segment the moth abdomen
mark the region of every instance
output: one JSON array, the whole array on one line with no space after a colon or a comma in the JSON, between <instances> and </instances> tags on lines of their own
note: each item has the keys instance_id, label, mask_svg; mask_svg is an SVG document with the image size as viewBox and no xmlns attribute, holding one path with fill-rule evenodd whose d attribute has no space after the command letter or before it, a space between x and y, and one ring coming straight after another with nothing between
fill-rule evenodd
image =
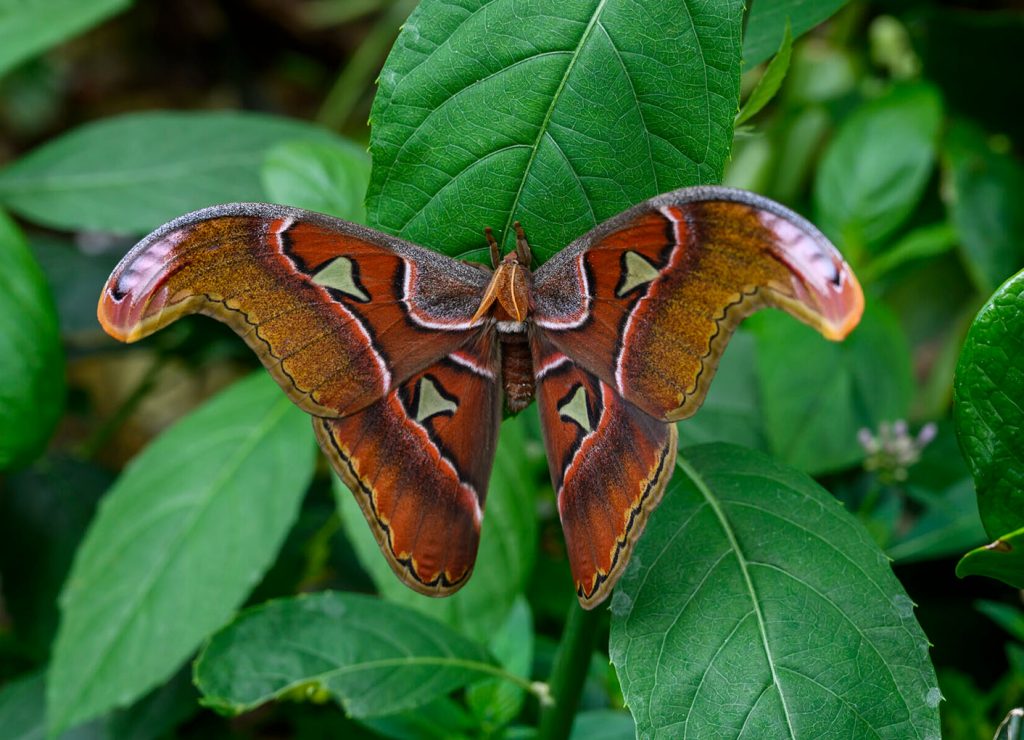
<instances>
[{"instance_id":1,"label":"moth abdomen","mask_svg":"<svg viewBox=\"0 0 1024 740\"><path fill-rule=\"evenodd\" d=\"M527 407L533 399L535 386L532 358L526 334L501 334L502 358L502 377L507 408L514 413Z\"/></svg>"}]
</instances>

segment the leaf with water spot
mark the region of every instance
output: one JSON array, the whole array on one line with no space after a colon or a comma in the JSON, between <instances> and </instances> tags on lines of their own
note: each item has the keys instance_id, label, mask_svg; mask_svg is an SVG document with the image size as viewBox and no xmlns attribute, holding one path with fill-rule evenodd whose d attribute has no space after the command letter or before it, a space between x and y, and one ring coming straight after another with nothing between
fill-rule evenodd
<instances>
[{"instance_id":1,"label":"leaf with water spot","mask_svg":"<svg viewBox=\"0 0 1024 740\"><path fill-rule=\"evenodd\" d=\"M678 187L719 181L727 158L738 101L742 0L662 2L658 0L565 0L556 3L537 0L424 0L408 19L382 71L371 117L373 166L368 197L369 224L452 255L486 258L482 229L491 225L510 247L514 240L510 225L521 219L540 262L599 222L644 199Z\"/></svg>"},{"instance_id":2,"label":"leaf with water spot","mask_svg":"<svg viewBox=\"0 0 1024 740\"><path fill-rule=\"evenodd\" d=\"M610 653L640 737L841 737L938 738L940 693L928 653L928 642L914 618L913 604L890 570L889 562L859 522L811 478L756 452L731 445L711 444L686 449L662 504L654 514L613 597Z\"/></svg>"}]
</instances>

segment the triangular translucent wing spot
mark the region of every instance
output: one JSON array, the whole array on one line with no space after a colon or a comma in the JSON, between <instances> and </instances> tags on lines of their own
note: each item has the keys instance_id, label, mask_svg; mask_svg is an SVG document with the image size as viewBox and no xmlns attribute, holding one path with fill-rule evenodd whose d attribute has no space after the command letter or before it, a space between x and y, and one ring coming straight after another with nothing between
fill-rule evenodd
<instances>
[{"instance_id":1,"label":"triangular translucent wing spot","mask_svg":"<svg viewBox=\"0 0 1024 740\"><path fill-rule=\"evenodd\" d=\"M316 273L312 279L314 283L334 290L363 303L368 302L370 297L359 281L355 264L352 260L346 257L337 257Z\"/></svg>"}]
</instances>

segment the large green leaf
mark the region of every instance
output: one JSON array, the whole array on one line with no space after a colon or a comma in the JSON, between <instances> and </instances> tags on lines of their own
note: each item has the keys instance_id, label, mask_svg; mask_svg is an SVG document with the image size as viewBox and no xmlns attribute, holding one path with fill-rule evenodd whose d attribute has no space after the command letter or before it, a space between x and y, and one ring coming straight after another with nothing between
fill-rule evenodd
<instances>
[{"instance_id":1,"label":"large green leaf","mask_svg":"<svg viewBox=\"0 0 1024 740\"><path fill-rule=\"evenodd\" d=\"M653 516L612 599L611 655L640 736L817 737L938 738L940 690L928 657L928 642L914 618L913 604L889 569L888 560L853 516L813 480L754 451L714 443L686 450L661 506Z\"/></svg>"},{"instance_id":2,"label":"large green leaf","mask_svg":"<svg viewBox=\"0 0 1024 740\"><path fill-rule=\"evenodd\" d=\"M959 441L977 488L979 512L987 533L994 539L1024 526L1024 405L1021 400L1024 395L1024 270L1005 283L979 312L968 334L957 366L954 391L954 416Z\"/></svg>"},{"instance_id":3,"label":"large green leaf","mask_svg":"<svg viewBox=\"0 0 1024 740\"><path fill-rule=\"evenodd\" d=\"M0 203L36 222L57 228L105 230L124 233L148 231L184 212L217 203L266 199L260 183L260 168L269 149L282 142L299 139L336 143L342 140L321 129L302 122L258 114L233 112L158 112L125 115L88 124L47 143L0 171Z\"/></svg>"},{"instance_id":4,"label":"large green leaf","mask_svg":"<svg viewBox=\"0 0 1024 740\"><path fill-rule=\"evenodd\" d=\"M54 650L48 688L51 728L57 731L131 701L171 675L210 632L224 623L268 567L294 518L313 471L313 448L307 417L291 405L269 377L261 373L230 388L164 433L128 466L104 501L77 555L61 601L63 617Z\"/></svg>"},{"instance_id":5,"label":"large green leaf","mask_svg":"<svg viewBox=\"0 0 1024 740\"><path fill-rule=\"evenodd\" d=\"M951 187L946 190L951 200L950 206L952 218L958 230L969 273L980 290L987 295L1024 265L1024 210L1020 207L1024 199L1024 166L1009 153L995 149L981 130L971 124L956 122L951 127L945 141L944 153Z\"/></svg>"},{"instance_id":6,"label":"large green leaf","mask_svg":"<svg viewBox=\"0 0 1024 740\"><path fill-rule=\"evenodd\" d=\"M21 61L41 52L121 11L130 5L130 0L0 0L0 75Z\"/></svg>"},{"instance_id":7,"label":"large green leaf","mask_svg":"<svg viewBox=\"0 0 1024 740\"><path fill-rule=\"evenodd\" d=\"M938 91L927 85L896 87L883 97L863 105L847 118L824 154L814 187L816 222L839 246L856 256L864 250L877 247L906 221L921 198L934 166L936 142L942 120L942 104Z\"/></svg>"},{"instance_id":8,"label":"large green leaf","mask_svg":"<svg viewBox=\"0 0 1024 740\"><path fill-rule=\"evenodd\" d=\"M368 197L369 224L453 255L485 257L482 229L491 225L510 246L512 221L521 219L540 262L590 227L645 198L682 186L719 181L728 154L739 91L741 0L662 2L658 0L567 0L555 3L538 0L424 0L408 19L384 67L371 116L373 169Z\"/></svg>"},{"instance_id":9,"label":"large green leaf","mask_svg":"<svg viewBox=\"0 0 1024 740\"><path fill-rule=\"evenodd\" d=\"M237 620L216 634L195 663L195 681L207 704L226 714L238 714L276 698L322 701L331 698L341 703L351 717L373 717L418 707L476 679L502 673L485 649L444 625L404 607L364 595L326 592L271 602L245 611Z\"/></svg>"},{"instance_id":10,"label":"large green leaf","mask_svg":"<svg viewBox=\"0 0 1024 740\"><path fill-rule=\"evenodd\" d=\"M64 363L55 304L43 274L31 253L21 232L9 217L0 212L0 379L0 470L24 463L36 454L46 442L62 413L65 393Z\"/></svg>"},{"instance_id":11,"label":"large green leaf","mask_svg":"<svg viewBox=\"0 0 1024 740\"><path fill-rule=\"evenodd\" d=\"M441 599L430 598L416 593L399 581L385 560L353 495L336 479L335 489L344 528L363 566L367 570L381 594L390 601L415 609L455 628L466 635L481 642L487 642L503 624L518 595L524 590L533 566L537 537L536 513L532 488L534 466L523 457L526 444L522 418L504 422L501 428L495 464L487 494L478 558L470 581L454 595Z\"/></svg>"},{"instance_id":12,"label":"large green leaf","mask_svg":"<svg viewBox=\"0 0 1024 740\"><path fill-rule=\"evenodd\" d=\"M809 328L775 311L765 312L751 320L757 339L757 363L762 413L770 449L785 462L814 474L837 470L858 462L865 456L856 436L861 428L877 429L881 422L906 418L913 388L907 341L895 319L879 305L869 304L859 327L842 343L829 342Z\"/></svg>"},{"instance_id":13,"label":"large green leaf","mask_svg":"<svg viewBox=\"0 0 1024 740\"><path fill-rule=\"evenodd\" d=\"M756 0L751 6L747 20L743 44L743 59L745 67L751 67L769 58L781 46L787 22L791 25L793 37L798 37L827 19L845 5L848 0Z\"/></svg>"}]
</instances>

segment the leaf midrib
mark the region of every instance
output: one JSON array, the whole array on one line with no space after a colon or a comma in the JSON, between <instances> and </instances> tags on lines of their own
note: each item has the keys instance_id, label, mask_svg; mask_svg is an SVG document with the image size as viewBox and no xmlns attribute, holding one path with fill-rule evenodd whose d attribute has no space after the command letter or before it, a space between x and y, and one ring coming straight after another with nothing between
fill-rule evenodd
<instances>
[{"instance_id":1,"label":"leaf midrib","mask_svg":"<svg viewBox=\"0 0 1024 740\"><path fill-rule=\"evenodd\" d=\"M137 607L147 599L159 577L163 574L170 561L178 552L178 545L190 535L225 483L230 480L255 448L290 408L290 400L282 398L272 405L262 422L255 428L248 441L239 448L237 453L226 461L221 473L209 488L209 494L195 509L195 513L164 553L158 562L150 571L147 579L124 613L126 617L92 670L81 674L96 677L114 653L114 649L126 634L125 626L133 621L138 612ZM52 723L52 729L59 730L66 728L67 717L74 714L68 709L74 709L83 694L88 681L80 681L74 694L62 704Z\"/></svg>"},{"instance_id":2,"label":"leaf midrib","mask_svg":"<svg viewBox=\"0 0 1024 740\"><path fill-rule=\"evenodd\" d=\"M749 572L747 560L740 546L735 533L721 505L701 475L685 459L679 458L677 464L686 474L704 498L715 515L734 553L755 614L764 652L770 669L773 683L778 692L790 737L796 740L797 736L793 727L784 691L776 669L775 660L769 641L767 630L758 595Z\"/></svg>"},{"instance_id":3,"label":"leaf midrib","mask_svg":"<svg viewBox=\"0 0 1024 740\"><path fill-rule=\"evenodd\" d=\"M547 132L550 121L571 73L580 56L583 48L591 36L598 23L600 16L608 0L600 0L581 36L580 40L570 56L566 69L554 94L543 119L539 127L537 136L531 148L530 157L523 170L518 189L510 207L505 225L502 231L502 244L510 234L515 214L524 188L544 136Z\"/></svg>"}]
</instances>

